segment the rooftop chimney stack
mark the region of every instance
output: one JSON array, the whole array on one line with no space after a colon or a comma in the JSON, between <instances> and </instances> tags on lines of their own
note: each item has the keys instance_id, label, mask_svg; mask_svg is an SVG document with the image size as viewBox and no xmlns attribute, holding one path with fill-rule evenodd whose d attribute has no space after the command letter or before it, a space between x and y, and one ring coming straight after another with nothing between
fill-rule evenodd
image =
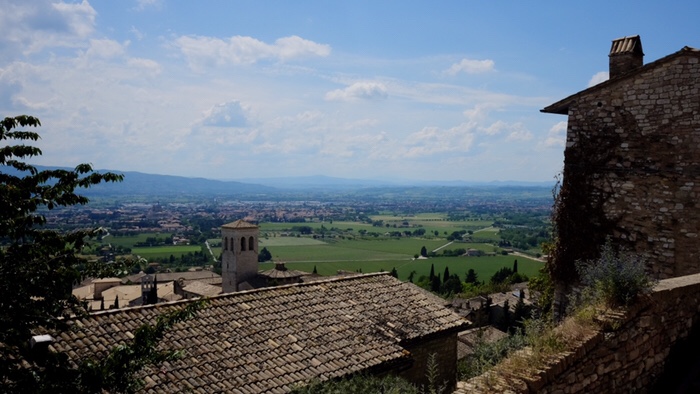
<instances>
[{"instance_id":1,"label":"rooftop chimney stack","mask_svg":"<svg viewBox=\"0 0 700 394\"><path fill-rule=\"evenodd\" d=\"M613 39L609 57L609 78L612 79L631 71L642 67L644 54L642 48L641 40L639 35Z\"/></svg>"}]
</instances>

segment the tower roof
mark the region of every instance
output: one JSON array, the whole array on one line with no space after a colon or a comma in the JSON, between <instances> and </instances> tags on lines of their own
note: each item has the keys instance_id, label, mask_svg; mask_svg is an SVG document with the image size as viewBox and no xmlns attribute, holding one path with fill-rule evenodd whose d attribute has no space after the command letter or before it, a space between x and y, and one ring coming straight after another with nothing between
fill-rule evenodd
<instances>
[{"instance_id":1,"label":"tower roof","mask_svg":"<svg viewBox=\"0 0 700 394\"><path fill-rule=\"evenodd\" d=\"M222 228L235 229L254 229L258 228L258 226L244 221L242 220L236 220L236 221L226 224L222 225Z\"/></svg>"}]
</instances>

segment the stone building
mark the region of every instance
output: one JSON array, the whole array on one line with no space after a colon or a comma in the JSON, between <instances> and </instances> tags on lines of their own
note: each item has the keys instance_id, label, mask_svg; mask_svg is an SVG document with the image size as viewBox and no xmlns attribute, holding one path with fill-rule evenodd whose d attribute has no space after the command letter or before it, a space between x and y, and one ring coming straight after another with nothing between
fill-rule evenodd
<instances>
[{"instance_id":1,"label":"stone building","mask_svg":"<svg viewBox=\"0 0 700 394\"><path fill-rule=\"evenodd\" d=\"M288 284L301 283L304 277L309 276L308 272L289 269L285 266L285 263L280 261L275 263L275 267L269 270L263 271L258 275L265 278L266 286L284 285Z\"/></svg>"},{"instance_id":2,"label":"stone building","mask_svg":"<svg viewBox=\"0 0 700 394\"><path fill-rule=\"evenodd\" d=\"M572 95L546 107L541 112L568 115L564 171L555 219L558 242L553 258L552 274L560 284L576 279L574 261L594 258L607 237L611 237L616 244L647 257L648 271L660 279L700 272L699 240L700 228L700 206L697 202L700 195L700 50L688 47L644 65L642 45L639 35L613 40L609 56L609 80Z\"/></svg>"},{"instance_id":3,"label":"stone building","mask_svg":"<svg viewBox=\"0 0 700 394\"><path fill-rule=\"evenodd\" d=\"M259 226L240 220L221 226L222 238L222 293L226 293L244 290L249 290L263 287L299 283L312 274L296 270L291 270L286 267L284 262L276 262L276 266L272 269L260 272L258 258L259 249L258 245L259 235Z\"/></svg>"},{"instance_id":4,"label":"stone building","mask_svg":"<svg viewBox=\"0 0 700 394\"><path fill-rule=\"evenodd\" d=\"M248 223L242 220L237 221L221 226L222 238L222 252L221 256L222 264L222 292L225 293L254 288L250 281L254 280L258 274L258 243L259 231L258 226Z\"/></svg>"},{"instance_id":5,"label":"stone building","mask_svg":"<svg viewBox=\"0 0 700 394\"><path fill-rule=\"evenodd\" d=\"M183 358L139 372L146 384L142 391L150 393L179 392L205 393L222 392L254 394L289 392L293 386L313 379L328 380L358 373L399 375L418 385L427 385L426 371L431 355L436 355L438 370L437 382L446 382L450 391L456 385L457 334L466 328L466 321L445 307L438 304L416 285L402 282L385 273L329 279L306 283L235 292L211 297L195 318L175 325L164 335L160 347L185 351ZM55 340L48 346L52 350L64 352L76 362L86 358L104 355L115 346L126 343L143 323L153 324L159 315L185 306L191 299L175 302L99 312L66 320L70 328L59 334L51 333Z\"/></svg>"}]
</instances>

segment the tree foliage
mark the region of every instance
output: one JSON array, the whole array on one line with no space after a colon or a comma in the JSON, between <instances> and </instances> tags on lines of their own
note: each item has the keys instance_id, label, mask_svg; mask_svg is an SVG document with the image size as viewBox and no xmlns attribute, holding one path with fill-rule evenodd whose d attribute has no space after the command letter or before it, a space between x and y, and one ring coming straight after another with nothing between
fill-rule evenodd
<instances>
[{"instance_id":1,"label":"tree foliage","mask_svg":"<svg viewBox=\"0 0 700 394\"><path fill-rule=\"evenodd\" d=\"M258 262L263 262L268 261L272 259L272 255L266 247L263 247L258 256Z\"/></svg>"},{"instance_id":2,"label":"tree foliage","mask_svg":"<svg viewBox=\"0 0 700 394\"><path fill-rule=\"evenodd\" d=\"M66 355L30 348L30 338L39 332L55 332L66 328L65 317L87 313L83 304L71 294L72 285L85 277L97 277L114 276L129 269L127 262L107 264L97 261L89 261L79 256L82 248L102 231L98 228L84 229L63 233L45 228L45 212L56 208L87 204L89 200L75 191L104 182L117 182L123 179L122 175L111 173L95 173L90 164L80 164L73 170L40 170L24 161L43 154L39 148L29 145L40 138L37 132L16 130L20 128L40 126L40 121L34 117L24 115L2 120L0 126L0 151L0 278L0 384L5 392L91 392L100 391L86 388L81 377L85 371L69 363ZM126 382L132 375L120 375L119 379ZM134 343L139 348L147 343ZM104 384L113 384L105 379Z\"/></svg>"},{"instance_id":3,"label":"tree foliage","mask_svg":"<svg viewBox=\"0 0 700 394\"><path fill-rule=\"evenodd\" d=\"M417 394L421 392L417 388L407 381L391 374L381 378L375 376L359 375L354 375L348 378L343 379L323 381L323 382L315 380L304 386L300 386L293 389L291 393L298 394L324 394L347 393L355 393L372 394L376 393L391 394Z\"/></svg>"}]
</instances>

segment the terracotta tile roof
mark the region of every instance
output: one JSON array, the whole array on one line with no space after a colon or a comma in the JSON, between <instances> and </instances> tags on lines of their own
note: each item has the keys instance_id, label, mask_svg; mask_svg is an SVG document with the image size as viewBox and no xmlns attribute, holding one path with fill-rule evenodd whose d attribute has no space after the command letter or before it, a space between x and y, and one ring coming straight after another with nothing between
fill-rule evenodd
<instances>
[{"instance_id":1,"label":"terracotta tile roof","mask_svg":"<svg viewBox=\"0 0 700 394\"><path fill-rule=\"evenodd\" d=\"M210 284L218 282L220 285L221 281L221 276L213 271L202 270L200 271L174 272L160 272L155 274L155 276L159 282L176 281L182 278L185 282L190 281L203 281ZM142 277L148 275L142 272L141 273L128 276L122 279L122 283L140 283Z\"/></svg>"},{"instance_id":2,"label":"terracotta tile roof","mask_svg":"<svg viewBox=\"0 0 700 394\"><path fill-rule=\"evenodd\" d=\"M220 294L223 289L219 286L213 286L209 284L202 282L196 281L192 281L183 288L184 291L202 296L211 297Z\"/></svg>"},{"instance_id":3,"label":"terracotta tile roof","mask_svg":"<svg viewBox=\"0 0 700 394\"><path fill-rule=\"evenodd\" d=\"M215 296L196 318L177 325L167 333L161 344L166 347L185 350L185 357L154 370L147 370L142 373L147 383L144 392L156 393L188 390L195 393L228 392L252 393L265 392L279 393L288 392L293 384L304 382L312 378L328 379L364 370L379 370L408 361L410 354L401 346L425 338L455 332L464 328L464 321L448 309L436 304L412 284L402 282L386 274L370 274L358 276L254 290ZM101 312L69 321L73 328L57 336L52 348L66 352L73 359L103 353L108 349L129 339L137 328L147 322L153 322L160 313L183 306L185 301Z\"/></svg>"},{"instance_id":4,"label":"terracotta tile roof","mask_svg":"<svg viewBox=\"0 0 700 394\"><path fill-rule=\"evenodd\" d=\"M224 228L241 229L246 229L248 228L253 229L257 229L258 227L259 226L244 221L242 220L235 220L237 221L231 223L225 224L220 227Z\"/></svg>"},{"instance_id":5,"label":"terracotta tile roof","mask_svg":"<svg viewBox=\"0 0 700 394\"><path fill-rule=\"evenodd\" d=\"M277 262L276 267L269 270L259 272L259 275L265 276L266 278L273 279L280 279L301 278L302 276L306 276L311 275L311 273L302 271L287 269L283 262Z\"/></svg>"}]
</instances>

